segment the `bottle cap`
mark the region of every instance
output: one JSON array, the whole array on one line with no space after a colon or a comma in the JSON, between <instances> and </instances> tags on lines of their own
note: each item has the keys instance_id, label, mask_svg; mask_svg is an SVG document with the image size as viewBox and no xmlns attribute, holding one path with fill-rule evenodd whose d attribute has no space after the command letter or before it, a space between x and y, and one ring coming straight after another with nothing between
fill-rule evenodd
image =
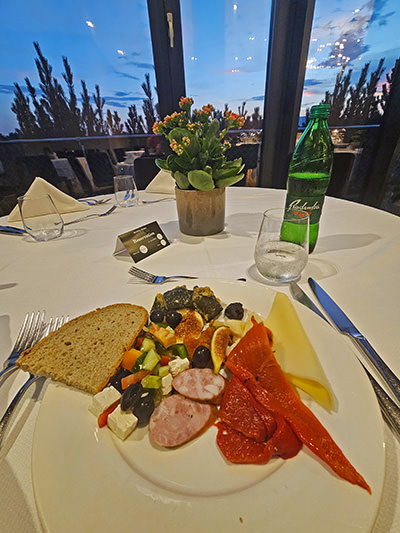
<instances>
[{"instance_id":1,"label":"bottle cap","mask_svg":"<svg viewBox=\"0 0 400 533\"><path fill-rule=\"evenodd\" d=\"M319 104L321 105L316 105L311 107L310 116L310 118L327 118L329 117L330 109L330 105L328 104Z\"/></svg>"}]
</instances>

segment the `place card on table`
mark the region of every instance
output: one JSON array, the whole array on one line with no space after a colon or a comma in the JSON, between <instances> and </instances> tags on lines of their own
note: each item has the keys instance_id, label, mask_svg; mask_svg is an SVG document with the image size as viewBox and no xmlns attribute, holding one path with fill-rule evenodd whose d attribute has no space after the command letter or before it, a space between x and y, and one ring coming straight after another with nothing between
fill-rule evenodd
<instances>
[{"instance_id":1,"label":"place card on table","mask_svg":"<svg viewBox=\"0 0 400 533\"><path fill-rule=\"evenodd\" d=\"M136 263L169 245L170 243L157 222L153 222L129 231L118 236L116 246L113 255L119 255L128 253Z\"/></svg>"}]
</instances>

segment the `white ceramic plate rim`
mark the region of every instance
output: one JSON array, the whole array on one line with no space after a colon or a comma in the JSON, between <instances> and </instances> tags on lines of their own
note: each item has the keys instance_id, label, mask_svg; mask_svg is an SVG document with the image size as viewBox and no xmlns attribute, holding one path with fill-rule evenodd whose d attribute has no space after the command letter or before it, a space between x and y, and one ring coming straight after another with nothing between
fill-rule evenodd
<instances>
[{"instance_id":1,"label":"white ceramic plate rim","mask_svg":"<svg viewBox=\"0 0 400 533\"><path fill-rule=\"evenodd\" d=\"M97 430L94 416L87 411L91 396L55 383L49 385L40 409L35 430L32 454L32 471L36 502L44 530L53 532L89 531L154 531L160 527L165 532L187 531L196 532L213 531L230 532L267 530L271 532L292 531L313 531L318 523L327 532L366 532L371 530L377 514L383 486L385 461L382 418L373 390L354 354L343 338L310 311L295 303L296 310L331 382L339 403L338 413L329 414L312 401L309 406L325 426L354 466L360 471L372 488L372 495L340 479L305 448L293 459L284 462L280 459L267 466L225 465L227 476L236 475L242 467L246 480L254 478L250 484L234 484L231 492L219 489L211 471L209 494L204 490L204 477L201 491L173 488L175 479L158 483L152 467L150 477L146 475L146 463L157 452L158 469L169 455L149 449L144 437L133 437L122 444L107 428ZM276 292L256 284L205 279L185 285L209 285L223 302L242 301L246 307L266 316ZM182 452L183 459L176 476L180 479L186 469L190 474L209 457L219 453L211 429ZM145 288L134 302L150 308L155 294L173 288L173 285ZM187 482L197 488L192 474ZM137 464L139 457L145 464ZM266 475L260 477L263 468Z\"/></svg>"}]
</instances>

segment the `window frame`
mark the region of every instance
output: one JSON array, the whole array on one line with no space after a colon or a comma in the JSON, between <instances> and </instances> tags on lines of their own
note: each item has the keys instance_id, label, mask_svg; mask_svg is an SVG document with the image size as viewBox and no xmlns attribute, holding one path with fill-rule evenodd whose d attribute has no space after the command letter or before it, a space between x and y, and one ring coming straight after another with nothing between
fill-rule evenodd
<instances>
[{"instance_id":1,"label":"window frame","mask_svg":"<svg viewBox=\"0 0 400 533\"><path fill-rule=\"evenodd\" d=\"M286 188L286 184L290 159L294 149L298 127L303 87L315 5L315 0L288 0L284 2L277 0L272 0L266 76L266 80L260 161L260 169L258 185L263 187Z\"/></svg>"},{"instance_id":2,"label":"window frame","mask_svg":"<svg viewBox=\"0 0 400 533\"><path fill-rule=\"evenodd\" d=\"M179 111L179 98L186 95L183 50L181 18L180 7L180 0L147 0L155 73L157 87L158 103L158 111L161 119L175 111ZM167 14L172 14L172 24L173 34L171 43L169 29L170 31Z\"/></svg>"},{"instance_id":3,"label":"window frame","mask_svg":"<svg viewBox=\"0 0 400 533\"><path fill-rule=\"evenodd\" d=\"M277 0L271 0L271 15L266 74L263 122L261 138L259 186L266 187L285 188L290 157L295 145L306 67L315 4L315 0L288 0L284 2ZM147 0L158 94L160 118L179 110L178 106L179 98L186 95L180 5L180 0ZM173 13L174 47L170 47L167 18L167 13Z\"/></svg>"}]
</instances>

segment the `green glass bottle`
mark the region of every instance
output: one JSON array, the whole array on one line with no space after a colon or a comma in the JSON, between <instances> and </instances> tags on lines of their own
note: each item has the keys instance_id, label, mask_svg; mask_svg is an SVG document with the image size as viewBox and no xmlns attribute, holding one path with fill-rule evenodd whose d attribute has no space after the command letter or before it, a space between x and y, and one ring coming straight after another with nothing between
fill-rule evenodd
<instances>
[{"instance_id":1,"label":"green glass bottle","mask_svg":"<svg viewBox=\"0 0 400 533\"><path fill-rule=\"evenodd\" d=\"M309 247L310 254L314 249L317 241L319 226L319 222L327 188L330 180L333 162L333 146L327 121L331 106L327 104L312 106L310 114L310 120L295 149L290 163L287 184L286 209L293 209L297 208L307 210L310 214ZM288 239L291 228L285 228Z\"/></svg>"}]
</instances>

